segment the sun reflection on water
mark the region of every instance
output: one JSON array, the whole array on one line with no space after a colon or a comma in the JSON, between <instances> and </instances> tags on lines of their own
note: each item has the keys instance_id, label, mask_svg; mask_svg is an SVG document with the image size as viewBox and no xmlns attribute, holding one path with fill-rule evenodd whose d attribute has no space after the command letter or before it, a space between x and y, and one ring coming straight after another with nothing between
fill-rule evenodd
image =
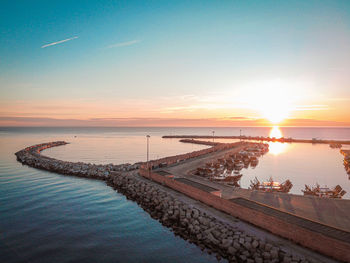
<instances>
[{"instance_id":1,"label":"sun reflection on water","mask_svg":"<svg viewBox=\"0 0 350 263\"><path fill-rule=\"evenodd\" d=\"M282 137L283 136L281 131L278 126L273 126L269 134L270 139L271 138L275 138L278 139Z\"/></svg>"},{"instance_id":2,"label":"sun reflection on water","mask_svg":"<svg viewBox=\"0 0 350 263\"><path fill-rule=\"evenodd\" d=\"M279 142L269 142L269 152L273 154L273 155L277 155L282 153L285 152L288 147L288 144ZM269 137L278 139L283 137L283 135L281 131L278 126L273 126L269 134Z\"/></svg>"}]
</instances>

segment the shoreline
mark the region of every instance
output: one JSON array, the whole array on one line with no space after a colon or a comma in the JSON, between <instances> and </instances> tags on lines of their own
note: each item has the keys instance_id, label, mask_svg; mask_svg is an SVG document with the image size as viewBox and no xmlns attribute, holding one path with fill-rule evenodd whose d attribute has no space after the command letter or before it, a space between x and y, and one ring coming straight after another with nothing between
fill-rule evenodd
<instances>
[{"instance_id":1,"label":"shoreline","mask_svg":"<svg viewBox=\"0 0 350 263\"><path fill-rule=\"evenodd\" d=\"M250 262L249 259L258 262L263 262L267 260L274 262L293 260L297 262L320 262L317 260L313 260L311 255L307 260L303 255L290 253L276 244L269 243L252 235L248 235L241 231L230 227L214 217L210 216L193 206L189 206L173 197L166 191L161 191L159 186L137 175L139 167L146 163L115 165L99 165L67 162L44 156L39 153L48 148L67 144L66 142L60 141L36 145L26 148L16 153L17 160L22 163L32 167L62 174L104 180L111 186L137 203L154 218L158 220L164 225L172 229L174 233L179 235L185 239L198 245L201 249L205 249L209 252L216 253L218 259L224 258L230 261L246 262ZM186 154L163 158L159 160L151 161L153 167L165 162L166 161L175 163L179 160L193 158L197 156L232 147L233 145L219 144L210 148Z\"/></svg>"}]
</instances>

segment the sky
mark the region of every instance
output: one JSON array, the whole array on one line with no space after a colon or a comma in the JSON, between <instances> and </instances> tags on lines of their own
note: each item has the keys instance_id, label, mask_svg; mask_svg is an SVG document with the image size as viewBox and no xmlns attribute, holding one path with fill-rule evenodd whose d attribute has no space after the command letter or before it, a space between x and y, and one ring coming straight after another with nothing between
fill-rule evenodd
<instances>
[{"instance_id":1,"label":"sky","mask_svg":"<svg viewBox=\"0 0 350 263\"><path fill-rule=\"evenodd\" d=\"M277 124L284 126L350 126L350 1L181 1L31 1L1 0L0 23L0 126L269 126Z\"/></svg>"}]
</instances>

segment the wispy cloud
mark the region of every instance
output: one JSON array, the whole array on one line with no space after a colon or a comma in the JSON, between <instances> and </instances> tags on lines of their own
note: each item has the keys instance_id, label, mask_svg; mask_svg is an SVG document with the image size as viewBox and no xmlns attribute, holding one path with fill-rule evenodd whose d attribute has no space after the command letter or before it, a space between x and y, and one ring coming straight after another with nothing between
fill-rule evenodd
<instances>
[{"instance_id":1,"label":"wispy cloud","mask_svg":"<svg viewBox=\"0 0 350 263\"><path fill-rule=\"evenodd\" d=\"M328 105L299 105L293 110L300 111L313 111L328 110L330 109Z\"/></svg>"},{"instance_id":2,"label":"wispy cloud","mask_svg":"<svg viewBox=\"0 0 350 263\"><path fill-rule=\"evenodd\" d=\"M51 43L41 46L41 48L45 48L51 46L52 46L63 43L69 41L73 40L78 38L78 36L77 36L70 38L66 39Z\"/></svg>"},{"instance_id":3,"label":"wispy cloud","mask_svg":"<svg viewBox=\"0 0 350 263\"><path fill-rule=\"evenodd\" d=\"M350 98L346 98L344 97L342 98L330 98L327 100L332 101L350 101Z\"/></svg>"},{"instance_id":4,"label":"wispy cloud","mask_svg":"<svg viewBox=\"0 0 350 263\"><path fill-rule=\"evenodd\" d=\"M116 43L106 47L107 48L112 48L121 47L130 46L138 43L142 41L139 40L133 40L129 41Z\"/></svg>"}]
</instances>

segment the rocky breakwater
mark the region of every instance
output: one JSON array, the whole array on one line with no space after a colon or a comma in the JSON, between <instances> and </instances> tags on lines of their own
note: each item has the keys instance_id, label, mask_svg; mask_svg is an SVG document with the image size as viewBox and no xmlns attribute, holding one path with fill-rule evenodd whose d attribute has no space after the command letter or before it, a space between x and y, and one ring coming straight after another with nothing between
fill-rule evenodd
<instances>
[{"instance_id":1,"label":"rocky breakwater","mask_svg":"<svg viewBox=\"0 0 350 263\"><path fill-rule=\"evenodd\" d=\"M80 162L71 162L59 160L49 157L42 155L40 152L48 148L65 145L69 143L62 141L55 141L57 142L52 142L34 145L17 152L14 154L17 156L17 160L23 164L33 167L61 174L71 175L89 178L94 178L103 180L107 179L112 172L121 171L131 171L139 168L140 163L132 164L122 164L118 165L110 164L100 165L88 163Z\"/></svg>"},{"instance_id":2,"label":"rocky breakwater","mask_svg":"<svg viewBox=\"0 0 350 263\"><path fill-rule=\"evenodd\" d=\"M63 141L58 141L31 146L15 153L18 161L29 166L57 173L105 180L107 184L111 186L131 200L135 201L147 212L155 219L159 220L163 225L172 229L174 233L191 242L196 244L203 250L207 250L208 253L215 253L218 259L224 258L232 262L318 262L299 254L290 253L278 245L248 234L238 227L220 220L195 205L181 201L177 198L165 188L137 175L137 170L142 163L132 165L128 164L116 165L110 164L104 165L100 165L78 162L67 162L41 155L41 151L47 148L66 145L67 143Z\"/></svg>"},{"instance_id":3,"label":"rocky breakwater","mask_svg":"<svg viewBox=\"0 0 350 263\"><path fill-rule=\"evenodd\" d=\"M223 144L218 142L205 141L201 140L189 139L182 139L178 141L181 141L179 142L186 143L199 144L201 145L216 146L220 144Z\"/></svg>"},{"instance_id":4,"label":"rocky breakwater","mask_svg":"<svg viewBox=\"0 0 350 263\"><path fill-rule=\"evenodd\" d=\"M202 250L206 250L210 253L215 253L218 259L224 258L232 262L311 262L317 262L304 256L290 253L278 245L248 234L241 230L237 227L221 221L192 204L188 204L175 198L172 194L157 185L137 176L136 174L116 173L112 173L107 183L128 198L136 202L155 219L159 220L163 225L172 229L175 234L199 246Z\"/></svg>"}]
</instances>

